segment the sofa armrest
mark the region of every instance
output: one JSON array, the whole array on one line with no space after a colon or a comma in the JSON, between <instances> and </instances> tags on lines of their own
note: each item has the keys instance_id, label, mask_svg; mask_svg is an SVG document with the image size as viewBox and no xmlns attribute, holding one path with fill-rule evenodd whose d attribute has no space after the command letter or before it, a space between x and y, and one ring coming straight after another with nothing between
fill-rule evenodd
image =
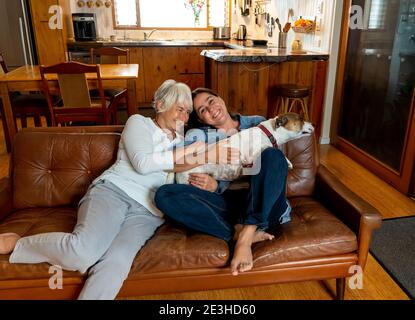
<instances>
[{"instance_id":1,"label":"sofa armrest","mask_svg":"<svg viewBox=\"0 0 415 320\"><path fill-rule=\"evenodd\" d=\"M315 191L315 197L352 230L356 233L358 242L358 263L363 270L365 266L373 230L380 228L382 221L382 217L378 211L372 206L349 189L342 183L330 172L322 165L320 165L317 172Z\"/></svg>"},{"instance_id":2,"label":"sofa armrest","mask_svg":"<svg viewBox=\"0 0 415 320\"><path fill-rule=\"evenodd\" d=\"M1 178L0 181L0 221L1 221L5 218L11 213L13 208L12 203L13 196L12 193L11 179L7 178Z\"/></svg>"}]
</instances>

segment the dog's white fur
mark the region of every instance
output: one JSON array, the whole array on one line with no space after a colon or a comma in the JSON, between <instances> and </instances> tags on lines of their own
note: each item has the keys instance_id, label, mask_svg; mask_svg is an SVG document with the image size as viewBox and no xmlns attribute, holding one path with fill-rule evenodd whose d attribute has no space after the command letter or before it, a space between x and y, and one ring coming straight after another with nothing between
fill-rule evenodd
<instances>
[{"instance_id":1,"label":"dog's white fur","mask_svg":"<svg viewBox=\"0 0 415 320\"><path fill-rule=\"evenodd\" d=\"M231 181L236 179L243 174L243 166L253 164L260 154L267 148L272 147L271 141L259 127L254 127L243 130L220 143L239 149L241 154L241 165L219 164L205 164L184 172L176 173L176 183L183 184L188 184L189 173L207 173L217 180L226 181ZM272 134L276 140L279 146L289 141L297 139L305 135L313 133L314 129L311 123L302 121L297 114L291 113L265 121L261 123ZM287 159L289 167L292 168L291 162Z\"/></svg>"}]
</instances>

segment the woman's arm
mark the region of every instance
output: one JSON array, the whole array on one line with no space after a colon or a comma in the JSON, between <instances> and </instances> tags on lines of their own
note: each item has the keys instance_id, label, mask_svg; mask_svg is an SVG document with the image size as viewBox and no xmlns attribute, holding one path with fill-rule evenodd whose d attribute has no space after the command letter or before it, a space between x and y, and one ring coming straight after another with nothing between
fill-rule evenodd
<instances>
[{"instance_id":1,"label":"woman's arm","mask_svg":"<svg viewBox=\"0 0 415 320\"><path fill-rule=\"evenodd\" d=\"M146 118L137 115L129 118L126 124L121 137L126 152L131 164L138 173L143 174L147 174L159 171L167 171L180 172L185 171L206 163L226 163L231 160L235 162L234 158L239 159L239 150L218 145L214 147L206 147L205 142L197 142L188 146L166 151L155 131L150 129L146 122ZM220 155L215 157L215 153Z\"/></svg>"},{"instance_id":2,"label":"woman's arm","mask_svg":"<svg viewBox=\"0 0 415 320\"><path fill-rule=\"evenodd\" d=\"M201 141L197 141L192 144L185 147L175 149L173 153L174 161L174 165L173 172L181 172L186 171L207 163L226 164L233 164L238 163L240 156L239 149L228 147L225 141L210 145L208 145Z\"/></svg>"}]
</instances>

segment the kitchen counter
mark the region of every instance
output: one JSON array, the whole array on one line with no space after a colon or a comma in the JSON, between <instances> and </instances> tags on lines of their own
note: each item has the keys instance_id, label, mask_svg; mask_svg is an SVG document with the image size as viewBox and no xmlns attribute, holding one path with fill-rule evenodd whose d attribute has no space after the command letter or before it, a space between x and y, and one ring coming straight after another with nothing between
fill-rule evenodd
<instances>
[{"instance_id":1,"label":"kitchen counter","mask_svg":"<svg viewBox=\"0 0 415 320\"><path fill-rule=\"evenodd\" d=\"M89 51L90 48L95 47L163 47L224 47L228 49L220 50L204 50L201 54L206 57L214 60L218 62L241 62L245 63L256 62L264 62L277 63L289 61L302 61L325 60L329 60L329 54L309 51L300 54L294 53L289 50L275 48L272 44L267 46L252 46L251 41L223 40L192 40L186 39L182 40L174 39L160 39L140 40L136 39L120 40L112 41L107 40L89 41L79 41L69 40L67 44L69 51Z\"/></svg>"},{"instance_id":2,"label":"kitchen counter","mask_svg":"<svg viewBox=\"0 0 415 320\"><path fill-rule=\"evenodd\" d=\"M182 39L184 40L176 39L152 39L148 40L130 39L124 40L121 39L113 41L108 40L86 41L80 41L68 40L67 44L69 51L75 50L79 50L83 49L88 50L93 47L153 47L157 46L164 47L173 47L177 46L184 47L190 47L194 46L197 47L201 46L206 47L224 47L226 43L222 40L196 40Z\"/></svg>"},{"instance_id":3,"label":"kitchen counter","mask_svg":"<svg viewBox=\"0 0 415 320\"><path fill-rule=\"evenodd\" d=\"M208 58L212 59L218 62L228 62L251 63L259 63L263 62L268 63L277 63L293 61L309 61L322 60L324 61L330 59L328 54L309 51L305 51L301 53L294 53L289 50L283 49L263 47L247 47L243 49L236 48L234 49L212 50L204 50L201 54Z\"/></svg>"}]
</instances>

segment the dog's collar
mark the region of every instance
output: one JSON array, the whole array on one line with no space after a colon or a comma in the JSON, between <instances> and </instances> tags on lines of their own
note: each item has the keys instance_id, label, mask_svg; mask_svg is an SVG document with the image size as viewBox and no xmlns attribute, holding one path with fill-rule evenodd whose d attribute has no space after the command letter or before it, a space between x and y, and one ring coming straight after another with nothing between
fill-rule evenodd
<instances>
[{"instance_id":1,"label":"dog's collar","mask_svg":"<svg viewBox=\"0 0 415 320\"><path fill-rule=\"evenodd\" d=\"M277 142L275 138L267 128L261 124L257 126L265 133L265 134L269 139L272 144L272 145L274 148L278 148L278 146Z\"/></svg>"}]
</instances>

